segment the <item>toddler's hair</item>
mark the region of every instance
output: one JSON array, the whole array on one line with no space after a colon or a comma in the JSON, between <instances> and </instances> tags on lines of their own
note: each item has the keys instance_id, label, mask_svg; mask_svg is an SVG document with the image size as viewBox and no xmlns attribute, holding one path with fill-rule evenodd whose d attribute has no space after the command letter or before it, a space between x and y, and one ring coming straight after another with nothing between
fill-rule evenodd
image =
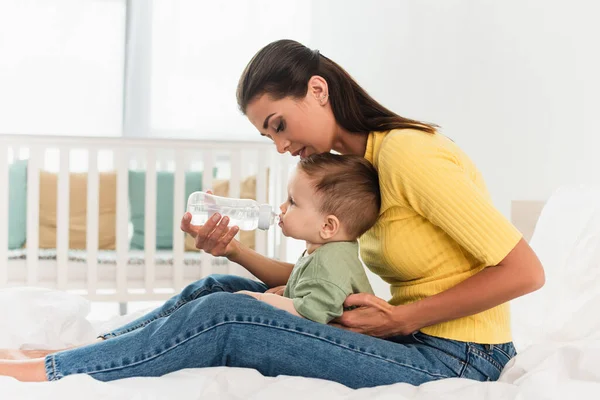
<instances>
[{"instance_id":1,"label":"toddler's hair","mask_svg":"<svg viewBox=\"0 0 600 400\"><path fill-rule=\"evenodd\" d=\"M339 155L331 153L322 153L320 154L313 154L301 160L298 164L298 169L307 174L312 183L320 202L320 213L335 215L340 221L347 233L353 237L358 238L374 225L378 217L381 204L379 181L376 169L365 158L354 155Z\"/></svg>"}]
</instances>

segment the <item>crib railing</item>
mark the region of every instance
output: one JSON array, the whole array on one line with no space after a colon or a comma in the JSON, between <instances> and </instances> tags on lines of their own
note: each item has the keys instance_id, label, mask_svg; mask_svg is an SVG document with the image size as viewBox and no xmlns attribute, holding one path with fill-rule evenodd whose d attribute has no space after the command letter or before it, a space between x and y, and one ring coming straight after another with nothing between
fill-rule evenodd
<instances>
[{"instance_id":1,"label":"crib railing","mask_svg":"<svg viewBox=\"0 0 600 400\"><path fill-rule=\"evenodd\" d=\"M250 276L242 267L221 259L221 265L209 254L203 253L200 268L195 268L194 273L185 270L184 234L180 231L180 222L185 210L185 174L187 170L202 169L202 189L212 188L215 166L218 178L229 179L229 197L239 197L241 179L251 174L256 174L256 198L258 202L277 205L285 198L288 175L292 161L291 157L278 155L271 143L116 138L2 135L0 139L0 244L0 286L38 286L81 291L90 299L125 302L133 300L163 299L178 291L189 282L216 272ZM10 163L17 159L27 159L26 273L12 273L8 255L8 219L9 215L8 188L8 175ZM49 168L57 172L58 182L57 198L56 257L54 272L41 274L39 263L39 237L40 171ZM86 243L87 265L84 272L69 267L69 216L70 172L87 172L87 232ZM116 172L116 266L113 272L106 274L107 266L98 264L99 188L99 175L102 169ZM174 175L173 206L173 266L160 266L160 279L157 278L156 251L156 213L157 171L170 170ZM130 230L128 183L129 172L132 168L145 170L144 260L143 272L134 274L129 274ZM267 232L257 231L255 237L255 248L259 253L285 260L285 240L279 230L273 229Z\"/></svg>"}]
</instances>

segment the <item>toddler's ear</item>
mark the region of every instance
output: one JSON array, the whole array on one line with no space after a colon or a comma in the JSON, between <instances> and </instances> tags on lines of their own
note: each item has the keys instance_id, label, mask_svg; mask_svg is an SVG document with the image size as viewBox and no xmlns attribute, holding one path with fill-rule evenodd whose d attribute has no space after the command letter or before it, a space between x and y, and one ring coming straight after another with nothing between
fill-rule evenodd
<instances>
[{"instance_id":1,"label":"toddler's ear","mask_svg":"<svg viewBox=\"0 0 600 400\"><path fill-rule=\"evenodd\" d=\"M320 231L320 235L323 240L327 240L332 238L339 231L340 227L340 223L338 218L334 215L327 215L324 219Z\"/></svg>"}]
</instances>

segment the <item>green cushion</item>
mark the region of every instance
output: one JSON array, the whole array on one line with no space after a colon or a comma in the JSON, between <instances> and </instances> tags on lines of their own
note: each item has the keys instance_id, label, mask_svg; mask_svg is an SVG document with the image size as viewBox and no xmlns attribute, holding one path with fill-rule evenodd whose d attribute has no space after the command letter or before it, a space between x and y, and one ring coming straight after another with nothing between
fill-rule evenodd
<instances>
[{"instance_id":1,"label":"green cushion","mask_svg":"<svg viewBox=\"0 0 600 400\"><path fill-rule=\"evenodd\" d=\"M173 243L173 209L174 175L172 172L167 172L162 171L157 172L156 203L156 249L172 249ZM145 171L129 171L129 184L128 188L129 196L131 219L133 226L133 235L130 243L131 249L144 249L145 227ZM187 172L185 175L185 187L184 206L186 206L188 197L193 192L202 190L202 172Z\"/></svg>"},{"instance_id":2,"label":"green cushion","mask_svg":"<svg viewBox=\"0 0 600 400\"><path fill-rule=\"evenodd\" d=\"M8 249L14 249L21 248L25 244L26 238L27 197L27 160L18 160L9 166L9 203L8 232Z\"/></svg>"}]
</instances>

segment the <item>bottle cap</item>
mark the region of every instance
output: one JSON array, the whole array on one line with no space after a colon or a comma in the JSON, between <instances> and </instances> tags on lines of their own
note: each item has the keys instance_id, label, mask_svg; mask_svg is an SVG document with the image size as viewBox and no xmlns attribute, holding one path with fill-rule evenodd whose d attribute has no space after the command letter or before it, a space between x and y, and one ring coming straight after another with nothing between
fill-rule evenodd
<instances>
[{"instance_id":1,"label":"bottle cap","mask_svg":"<svg viewBox=\"0 0 600 400\"><path fill-rule=\"evenodd\" d=\"M268 230L271 224L272 211L272 207L268 204L262 204L259 208L258 228L262 230Z\"/></svg>"}]
</instances>

